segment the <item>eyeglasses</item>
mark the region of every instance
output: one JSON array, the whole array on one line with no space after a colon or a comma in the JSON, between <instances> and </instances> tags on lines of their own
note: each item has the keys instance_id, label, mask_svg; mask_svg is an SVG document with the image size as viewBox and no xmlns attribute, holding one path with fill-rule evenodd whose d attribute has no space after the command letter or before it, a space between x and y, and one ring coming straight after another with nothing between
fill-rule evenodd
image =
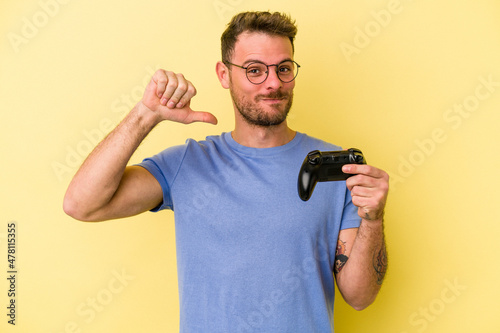
<instances>
[{"instance_id":1,"label":"eyeglasses","mask_svg":"<svg viewBox=\"0 0 500 333\"><path fill-rule=\"evenodd\" d=\"M277 64L267 65L261 62L256 61L251 63L245 67L234 64L227 61L224 61L225 64L235 66L244 69L246 72L247 79L253 84L257 85L263 83L267 78L269 74L269 67L276 66L276 72L279 79L284 83L288 83L294 80L298 74L299 67L301 66L294 61L290 60L286 60Z\"/></svg>"}]
</instances>

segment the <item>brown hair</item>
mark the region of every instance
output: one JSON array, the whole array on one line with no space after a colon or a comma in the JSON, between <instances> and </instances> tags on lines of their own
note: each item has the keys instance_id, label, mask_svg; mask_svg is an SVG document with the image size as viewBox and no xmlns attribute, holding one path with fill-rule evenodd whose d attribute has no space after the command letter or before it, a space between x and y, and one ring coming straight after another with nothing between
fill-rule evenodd
<instances>
[{"instance_id":1,"label":"brown hair","mask_svg":"<svg viewBox=\"0 0 500 333\"><path fill-rule=\"evenodd\" d=\"M292 45L292 50L294 50L294 39L297 33L297 28L294 21L288 15L277 12L273 13L267 12L243 12L233 17L221 37L221 43L222 59L225 63L231 59L238 36L245 32L261 32L270 35L274 35L288 37Z\"/></svg>"}]
</instances>

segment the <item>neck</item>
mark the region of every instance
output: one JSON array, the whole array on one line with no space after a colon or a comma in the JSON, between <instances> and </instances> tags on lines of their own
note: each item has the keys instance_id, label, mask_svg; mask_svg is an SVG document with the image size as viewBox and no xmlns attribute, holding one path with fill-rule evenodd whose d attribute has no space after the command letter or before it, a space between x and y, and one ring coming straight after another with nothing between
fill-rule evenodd
<instances>
[{"instance_id":1,"label":"neck","mask_svg":"<svg viewBox=\"0 0 500 333\"><path fill-rule=\"evenodd\" d=\"M237 123L234 130L231 133L234 140L241 145L254 148L267 148L281 146L286 144L292 140L295 136L296 132L288 127L286 120L279 125L273 126L257 126L246 124Z\"/></svg>"}]
</instances>

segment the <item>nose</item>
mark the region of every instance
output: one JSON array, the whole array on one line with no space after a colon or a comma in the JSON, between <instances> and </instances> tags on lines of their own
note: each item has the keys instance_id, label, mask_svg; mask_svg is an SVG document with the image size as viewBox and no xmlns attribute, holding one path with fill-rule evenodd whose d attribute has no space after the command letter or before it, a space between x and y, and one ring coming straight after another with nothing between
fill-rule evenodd
<instances>
[{"instance_id":1,"label":"nose","mask_svg":"<svg viewBox=\"0 0 500 333\"><path fill-rule=\"evenodd\" d=\"M269 88L277 89L281 87L283 83L278 76L277 67L277 65L273 65L273 67L269 66L268 71L269 71L268 76L265 82L266 86Z\"/></svg>"}]
</instances>

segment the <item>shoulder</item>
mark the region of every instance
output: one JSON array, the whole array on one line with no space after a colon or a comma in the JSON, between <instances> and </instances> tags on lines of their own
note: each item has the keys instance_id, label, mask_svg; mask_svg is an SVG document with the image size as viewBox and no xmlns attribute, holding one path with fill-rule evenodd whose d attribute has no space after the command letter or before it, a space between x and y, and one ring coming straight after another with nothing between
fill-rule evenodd
<instances>
[{"instance_id":1,"label":"shoulder","mask_svg":"<svg viewBox=\"0 0 500 333\"><path fill-rule=\"evenodd\" d=\"M175 145L164 149L164 150L159 152L156 156L165 157L170 157L174 156L179 158L185 156L187 153L192 152L209 151L221 145L222 140L220 135L216 135L214 136L209 136L203 140L199 140L191 138L187 139L184 144Z\"/></svg>"},{"instance_id":2,"label":"shoulder","mask_svg":"<svg viewBox=\"0 0 500 333\"><path fill-rule=\"evenodd\" d=\"M343 149L339 146L319 138L314 137L304 133L301 133L297 132L297 136L298 135L302 136L301 143L305 148L312 150L318 150L327 151L339 150Z\"/></svg>"}]
</instances>

